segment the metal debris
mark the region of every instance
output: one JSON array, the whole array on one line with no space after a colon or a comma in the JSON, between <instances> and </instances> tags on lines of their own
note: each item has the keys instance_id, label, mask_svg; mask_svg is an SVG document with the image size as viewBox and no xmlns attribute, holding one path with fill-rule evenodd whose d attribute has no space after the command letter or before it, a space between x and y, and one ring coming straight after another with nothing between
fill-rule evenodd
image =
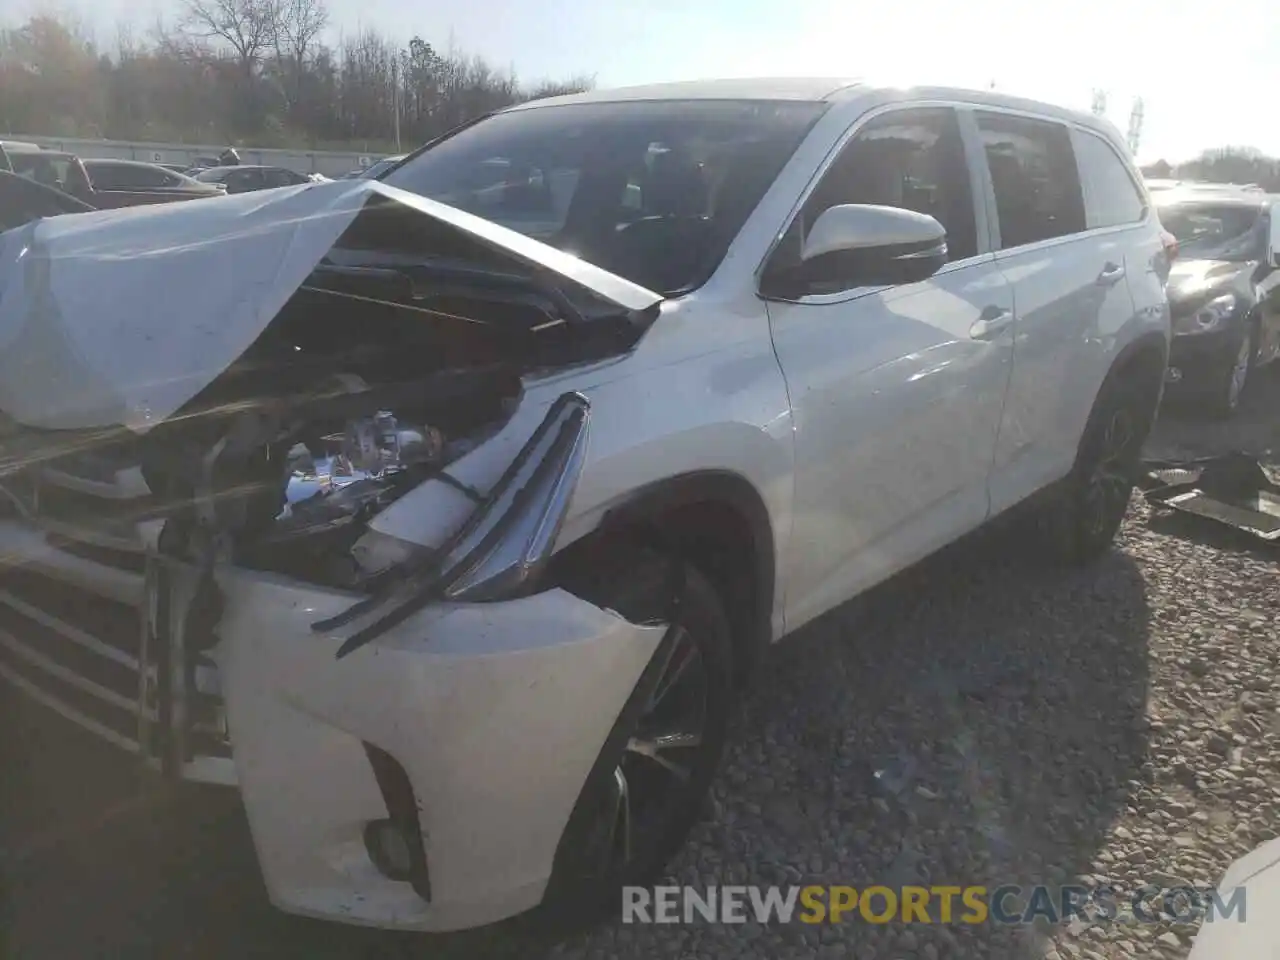
<instances>
[{"instance_id":1,"label":"metal debris","mask_svg":"<svg viewBox=\"0 0 1280 960\"><path fill-rule=\"evenodd\" d=\"M1149 461L1143 484L1147 501L1153 505L1216 521L1271 543L1280 542L1280 486L1273 470L1266 468L1255 458L1242 453L1231 453L1223 456L1180 463Z\"/></svg>"}]
</instances>

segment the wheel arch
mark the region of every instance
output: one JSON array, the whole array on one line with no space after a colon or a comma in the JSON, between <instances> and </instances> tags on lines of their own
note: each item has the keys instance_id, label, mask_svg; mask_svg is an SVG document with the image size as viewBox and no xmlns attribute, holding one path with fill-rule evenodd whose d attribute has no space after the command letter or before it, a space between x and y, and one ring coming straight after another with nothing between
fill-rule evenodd
<instances>
[{"instance_id":1,"label":"wheel arch","mask_svg":"<svg viewBox=\"0 0 1280 960\"><path fill-rule=\"evenodd\" d=\"M1137 373L1150 376L1152 370L1157 370L1162 385L1164 372L1169 357L1169 344L1167 339L1161 332L1149 331L1138 336L1119 350L1111 365L1098 393L1121 375Z\"/></svg>"},{"instance_id":2,"label":"wheel arch","mask_svg":"<svg viewBox=\"0 0 1280 960\"><path fill-rule=\"evenodd\" d=\"M1167 337L1160 331L1148 331L1137 336L1118 351L1097 391L1085 427L1077 444L1083 445L1088 434L1088 423L1092 422L1100 402L1117 382L1136 377L1154 381L1150 414L1153 418L1163 395L1165 369L1168 363L1169 345ZM1081 453L1078 445L1077 456Z\"/></svg>"},{"instance_id":3,"label":"wheel arch","mask_svg":"<svg viewBox=\"0 0 1280 960\"><path fill-rule=\"evenodd\" d=\"M732 627L738 679L745 682L752 675L761 653L772 638L777 576L777 548L770 514L760 491L742 474L726 469L704 469L678 474L641 485L607 508L595 529L556 552L549 575L552 581L568 565L586 562L618 541L650 547L683 558L699 567L719 591Z\"/></svg>"}]
</instances>

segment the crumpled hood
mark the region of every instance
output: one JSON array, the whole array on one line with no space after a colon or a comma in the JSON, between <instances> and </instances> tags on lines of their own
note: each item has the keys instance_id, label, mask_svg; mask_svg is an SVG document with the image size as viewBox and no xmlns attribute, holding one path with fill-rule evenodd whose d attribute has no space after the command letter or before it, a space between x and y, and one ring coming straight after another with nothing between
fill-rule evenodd
<instances>
[{"instance_id":1,"label":"crumpled hood","mask_svg":"<svg viewBox=\"0 0 1280 960\"><path fill-rule=\"evenodd\" d=\"M589 299L629 311L650 311L662 296L496 224L373 180L327 182L186 203L49 218L0 234L0 410L22 425L53 430L120 426L141 434L172 416L246 352L364 211L390 204L497 252L515 268L553 274Z\"/></svg>"},{"instance_id":2,"label":"crumpled hood","mask_svg":"<svg viewBox=\"0 0 1280 960\"><path fill-rule=\"evenodd\" d=\"M1174 262L1166 287L1166 292L1172 306L1193 309L1215 296L1232 291L1249 293L1249 279L1257 264L1251 261L1241 262L1209 260L1179 260Z\"/></svg>"}]
</instances>

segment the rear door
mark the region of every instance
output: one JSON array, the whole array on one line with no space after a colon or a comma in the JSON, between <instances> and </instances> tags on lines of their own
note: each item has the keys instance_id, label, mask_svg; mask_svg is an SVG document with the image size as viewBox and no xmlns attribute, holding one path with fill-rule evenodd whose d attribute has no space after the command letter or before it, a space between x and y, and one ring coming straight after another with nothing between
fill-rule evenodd
<instances>
[{"instance_id":1,"label":"rear door","mask_svg":"<svg viewBox=\"0 0 1280 960\"><path fill-rule=\"evenodd\" d=\"M1002 511L1071 470L1080 437L1111 356L1115 335L1134 316L1134 303L1126 281L1128 228L1124 223L1105 225L1106 204L1100 202L1088 211L1071 129L1065 123L1012 111L986 108L972 111L968 119L985 158L996 262L1013 288L1016 316L1013 369L997 442L990 488L993 512Z\"/></svg>"}]
</instances>

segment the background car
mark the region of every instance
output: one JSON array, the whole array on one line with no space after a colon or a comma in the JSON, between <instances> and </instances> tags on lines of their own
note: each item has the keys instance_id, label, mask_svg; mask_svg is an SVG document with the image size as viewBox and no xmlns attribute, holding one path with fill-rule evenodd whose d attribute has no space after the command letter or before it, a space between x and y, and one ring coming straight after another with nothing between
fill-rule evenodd
<instances>
[{"instance_id":1,"label":"background car","mask_svg":"<svg viewBox=\"0 0 1280 960\"><path fill-rule=\"evenodd\" d=\"M67 193L98 210L221 196L226 190L214 185L202 184L153 164L134 161L99 159L83 160L75 154L32 147L13 150L9 154L14 173L40 184Z\"/></svg>"},{"instance_id":2,"label":"background car","mask_svg":"<svg viewBox=\"0 0 1280 960\"><path fill-rule=\"evenodd\" d=\"M56 188L40 184L28 178L0 170L0 233L40 218L92 211L93 207Z\"/></svg>"},{"instance_id":3,"label":"background car","mask_svg":"<svg viewBox=\"0 0 1280 960\"><path fill-rule=\"evenodd\" d=\"M375 179L396 165L404 160L406 155L399 155L384 158L372 164L359 175L363 178L370 178Z\"/></svg>"},{"instance_id":4,"label":"background car","mask_svg":"<svg viewBox=\"0 0 1280 960\"><path fill-rule=\"evenodd\" d=\"M1277 198L1252 190L1223 188L1214 190L1169 190L1156 195L1158 216L1163 228L1177 239L1177 257L1167 285L1173 328L1168 377L1172 388L1202 397L1211 413L1228 417L1236 410L1253 370L1280 358L1280 266L1275 259L1280 240L1277 229Z\"/></svg>"},{"instance_id":5,"label":"background car","mask_svg":"<svg viewBox=\"0 0 1280 960\"><path fill-rule=\"evenodd\" d=\"M202 183L224 185L228 194L235 194L315 182L310 177L282 167L247 165L213 167L196 174L194 179Z\"/></svg>"},{"instance_id":6,"label":"background car","mask_svg":"<svg viewBox=\"0 0 1280 960\"><path fill-rule=\"evenodd\" d=\"M342 175L339 179L375 179L405 159L407 155L403 154L383 158L363 168L358 168Z\"/></svg>"},{"instance_id":7,"label":"background car","mask_svg":"<svg viewBox=\"0 0 1280 960\"><path fill-rule=\"evenodd\" d=\"M226 192L219 185L202 183L159 164L126 160L85 158L82 163L94 190L120 191L155 190L209 196Z\"/></svg>"}]
</instances>

